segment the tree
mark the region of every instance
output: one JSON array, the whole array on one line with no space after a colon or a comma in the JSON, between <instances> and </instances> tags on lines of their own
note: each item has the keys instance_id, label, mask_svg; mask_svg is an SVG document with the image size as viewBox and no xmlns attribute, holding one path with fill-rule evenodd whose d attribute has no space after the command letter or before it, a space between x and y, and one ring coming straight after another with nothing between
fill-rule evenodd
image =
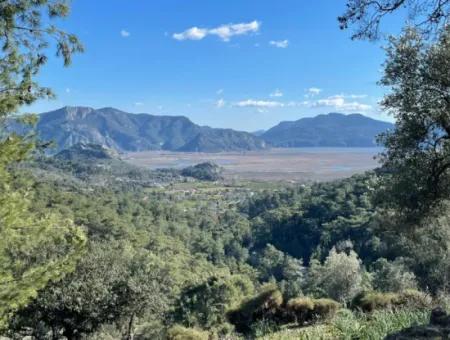
<instances>
[{"instance_id":1,"label":"tree","mask_svg":"<svg viewBox=\"0 0 450 340\"><path fill-rule=\"evenodd\" d=\"M353 250L348 253L342 252L338 253L334 247L321 266L317 260L312 261L309 270L308 274L306 291L317 295L322 294L337 301L345 303L351 300L354 296L360 292L364 284L364 272L360 261L357 255Z\"/></svg>"},{"instance_id":2,"label":"tree","mask_svg":"<svg viewBox=\"0 0 450 340\"><path fill-rule=\"evenodd\" d=\"M357 26L351 39L365 39L374 40L380 38L380 27L381 23L385 17L394 13L405 11L407 15L410 25L420 31L426 36L434 36L449 24L450 16L450 0L347 0L347 8L344 14L338 18L341 29L346 29L350 26Z\"/></svg>"},{"instance_id":3,"label":"tree","mask_svg":"<svg viewBox=\"0 0 450 340\"><path fill-rule=\"evenodd\" d=\"M294 258L280 251L270 244L268 244L260 256L257 260L257 267L260 273L260 281L267 282L274 278L278 282L285 297L289 298L301 296L301 287L303 283L303 276L304 272L303 261Z\"/></svg>"},{"instance_id":4,"label":"tree","mask_svg":"<svg viewBox=\"0 0 450 340\"><path fill-rule=\"evenodd\" d=\"M396 128L380 136L379 140L387 150L382 153L380 159L385 174L382 178L381 189L379 193L379 203L390 208L394 208L410 221L421 220L434 210L442 206L444 201L450 197L450 27L449 25L436 43L430 44L425 42L423 37L413 29L407 29L400 38L391 38L387 51L387 59L381 84L392 89L382 102L382 107L396 118Z\"/></svg>"},{"instance_id":5,"label":"tree","mask_svg":"<svg viewBox=\"0 0 450 340\"><path fill-rule=\"evenodd\" d=\"M374 263L375 269L372 282L374 289L386 292L401 292L410 289L417 289L417 284L415 275L406 267L401 258L399 258L392 262L390 262L383 258L381 258Z\"/></svg>"},{"instance_id":6,"label":"tree","mask_svg":"<svg viewBox=\"0 0 450 340\"><path fill-rule=\"evenodd\" d=\"M32 330L31 335L40 338L49 332L53 334L53 338L57 338L62 335L68 339L78 339L95 332L104 324L115 324L123 329L124 339L132 338L135 319L147 313L158 319L163 319L162 315L168 308L168 298L172 285L170 276L162 265L150 254L140 250L134 250L128 243L114 242L92 243L89 251L80 261L75 272L68 275L62 280L51 284L41 291L36 300L18 314L11 326L14 331L26 334L28 330Z\"/></svg>"},{"instance_id":7,"label":"tree","mask_svg":"<svg viewBox=\"0 0 450 340\"><path fill-rule=\"evenodd\" d=\"M0 329L4 327L10 316L19 308L27 304L31 298L51 280L60 279L66 271L71 271L84 243L84 235L71 222L55 214L50 214L45 211L38 213L31 213L33 198L30 182L27 187L15 188L15 182L11 167L26 158L35 147L33 139L28 136L8 135L6 128L9 116L14 113L23 105L33 103L36 99L53 96L50 89L40 86L33 80L47 60L45 52L50 45L50 40L56 44L56 54L64 59L64 65L69 65L72 53L82 51L82 47L75 36L59 30L54 26L45 24L53 19L67 16L69 7L64 0L0 0L0 43L2 48L0 54L0 302ZM34 119L24 118L24 122L31 123Z\"/></svg>"}]
</instances>

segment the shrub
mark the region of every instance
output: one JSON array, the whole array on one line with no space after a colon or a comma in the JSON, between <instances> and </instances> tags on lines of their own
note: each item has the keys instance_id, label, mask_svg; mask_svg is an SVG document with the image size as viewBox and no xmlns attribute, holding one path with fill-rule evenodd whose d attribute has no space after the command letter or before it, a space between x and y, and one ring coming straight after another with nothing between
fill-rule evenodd
<instances>
[{"instance_id":1,"label":"shrub","mask_svg":"<svg viewBox=\"0 0 450 340\"><path fill-rule=\"evenodd\" d=\"M331 299L318 299L314 300L314 308L313 312L316 319L322 320L326 320L332 318L340 308L340 304L337 302Z\"/></svg>"},{"instance_id":2,"label":"shrub","mask_svg":"<svg viewBox=\"0 0 450 340\"><path fill-rule=\"evenodd\" d=\"M286 310L287 314L295 320L299 324L303 324L306 322L311 320L312 318L314 307L315 307L313 299L306 297L302 297L289 300L286 306Z\"/></svg>"},{"instance_id":3,"label":"shrub","mask_svg":"<svg viewBox=\"0 0 450 340\"><path fill-rule=\"evenodd\" d=\"M326 320L332 318L340 307L339 303L333 300L329 299L313 299L306 297L292 299L285 305L286 314L292 317L298 324L302 325L316 321L321 320Z\"/></svg>"},{"instance_id":4,"label":"shrub","mask_svg":"<svg viewBox=\"0 0 450 340\"><path fill-rule=\"evenodd\" d=\"M394 302L398 298L398 294L392 293L386 293L380 292L370 291L368 292L363 292L359 294L353 299L352 304L352 308L360 309L365 312L371 312L375 310L391 308Z\"/></svg>"},{"instance_id":5,"label":"shrub","mask_svg":"<svg viewBox=\"0 0 450 340\"><path fill-rule=\"evenodd\" d=\"M387 293L371 291L358 294L352 301L352 307L360 309L365 312L371 312L377 310L395 308L424 309L428 308L432 306L432 301L431 297L424 293L416 290L406 290L399 293Z\"/></svg>"},{"instance_id":6,"label":"shrub","mask_svg":"<svg viewBox=\"0 0 450 340\"><path fill-rule=\"evenodd\" d=\"M236 330L240 332L246 333L251 330L251 326L254 322L265 319L270 320L276 319L277 314L279 314L281 305L283 304L283 298L281 292L276 287L268 286L259 294L257 296L243 302L237 309L231 310L227 313L227 317L232 324L236 326Z\"/></svg>"},{"instance_id":7,"label":"shrub","mask_svg":"<svg viewBox=\"0 0 450 340\"><path fill-rule=\"evenodd\" d=\"M398 306L410 308L415 309L426 309L432 307L432 301L431 297L427 294L416 290L409 289L402 292L398 294L394 302L395 305Z\"/></svg>"},{"instance_id":8,"label":"shrub","mask_svg":"<svg viewBox=\"0 0 450 340\"><path fill-rule=\"evenodd\" d=\"M167 339L170 340L208 340L209 336L208 332L203 331L191 328L186 328L182 326L178 325L177 325L168 330Z\"/></svg>"}]
</instances>

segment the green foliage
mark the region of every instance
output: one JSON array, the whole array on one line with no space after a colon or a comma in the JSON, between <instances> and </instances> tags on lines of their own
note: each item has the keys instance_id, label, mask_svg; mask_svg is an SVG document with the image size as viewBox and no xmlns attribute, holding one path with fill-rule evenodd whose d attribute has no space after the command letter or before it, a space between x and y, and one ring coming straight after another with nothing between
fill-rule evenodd
<instances>
[{"instance_id":1,"label":"green foliage","mask_svg":"<svg viewBox=\"0 0 450 340\"><path fill-rule=\"evenodd\" d=\"M381 158L383 169L387 173L383 178L378 203L388 208L394 208L401 213L403 218L409 221L423 220L436 209L441 208L444 201L450 197L450 117L450 92L449 88L450 74L450 27L445 27L438 41L433 44L427 44L422 35L413 29L408 29L398 38L391 38L387 50L387 59L381 84L392 89L382 102L383 107L396 118L396 129L381 136L380 140L386 149Z\"/></svg>"},{"instance_id":2,"label":"green foliage","mask_svg":"<svg viewBox=\"0 0 450 340\"><path fill-rule=\"evenodd\" d=\"M394 302L398 306L404 307L412 309L431 309L432 305L432 298L427 294L423 292L411 289L407 289L407 290L400 292Z\"/></svg>"},{"instance_id":3,"label":"green foliage","mask_svg":"<svg viewBox=\"0 0 450 340\"><path fill-rule=\"evenodd\" d=\"M34 191L27 186L20 189L14 188L15 182L11 174L0 163L0 176L3 180L0 184L0 243L0 301L0 329L4 328L6 323L16 310L26 305L32 298L36 297L38 291L46 286L49 281L61 279L68 272L73 270L76 262L82 254L85 242L85 236L82 230L74 226L73 222L54 212L44 209L39 212L34 212L32 208L37 199ZM14 146L11 150L16 150Z\"/></svg>"},{"instance_id":4,"label":"green foliage","mask_svg":"<svg viewBox=\"0 0 450 340\"><path fill-rule=\"evenodd\" d=\"M398 297L398 295L394 293L387 293L372 291L367 292L363 292L359 294L353 299L352 303L352 307L360 309L365 312L371 312L375 310L382 309L388 309L392 308L395 302Z\"/></svg>"},{"instance_id":5,"label":"green foliage","mask_svg":"<svg viewBox=\"0 0 450 340\"><path fill-rule=\"evenodd\" d=\"M352 306L365 312L371 312L375 310L386 309L396 309L400 308L402 309L406 308L418 310L421 309L430 309L432 306L432 301L429 295L416 290L409 289L396 293L386 293L374 291L367 291L359 294L352 300Z\"/></svg>"},{"instance_id":6,"label":"green foliage","mask_svg":"<svg viewBox=\"0 0 450 340\"><path fill-rule=\"evenodd\" d=\"M336 317L332 324L334 337L338 339L356 339L369 340L382 339L389 334L414 325L422 325L427 323L429 318L429 312L424 311L407 310L389 311L377 311L369 315L354 313L347 310L342 310Z\"/></svg>"},{"instance_id":7,"label":"green foliage","mask_svg":"<svg viewBox=\"0 0 450 340\"><path fill-rule=\"evenodd\" d=\"M278 282L278 284L285 298L295 297L301 295L304 273L305 269L304 269L302 261L294 258L278 250L273 246L269 244L262 252L261 254L254 259L255 264L254 264L259 271L260 275L259 279L263 282L267 282L273 279Z\"/></svg>"},{"instance_id":8,"label":"green foliage","mask_svg":"<svg viewBox=\"0 0 450 340\"><path fill-rule=\"evenodd\" d=\"M328 256L325 260L323 266L316 262L311 267L311 271L306 289L307 291L318 294L317 287L325 295L343 303L349 302L364 286L363 268L357 254L352 250L348 254L344 252L338 253L334 247Z\"/></svg>"},{"instance_id":9,"label":"green foliage","mask_svg":"<svg viewBox=\"0 0 450 340\"><path fill-rule=\"evenodd\" d=\"M306 297L301 297L299 298L292 299L287 302L286 307L287 312L294 315L296 323L303 324L307 321L311 319L311 315L314 309L314 302L312 298Z\"/></svg>"},{"instance_id":10,"label":"green foliage","mask_svg":"<svg viewBox=\"0 0 450 340\"><path fill-rule=\"evenodd\" d=\"M329 299L314 299L307 297L302 297L289 300L285 307L287 313L294 315L296 323L302 325L313 322L320 321L328 320L332 318L340 307L339 303L333 300Z\"/></svg>"},{"instance_id":11,"label":"green foliage","mask_svg":"<svg viewBox=\"0 0 450 340\"><path fill-rule=\"evenodd\" d=\"M176 322L191 327L198 327L211 330L219 328L226 323L226 313L229 309L237 306L241 301L254 293L253 283L247 277L239 275L233 275L222 277L211 277L206 282L193 286L186 287L182 292L176 304L176 309L174 315Z\"/></svg>"},{"instance_id":12,"label":"green foliage","mask_svg":"<svg viewBox=\"0 0 450 340\"><path fill-rule=\"evenodd\" d=\"M252 232L255 238L255 249L263 249L269 244L297 259L303 259L307 266L312 255L317 255L322 261L337 242L350 239L356 252L364 257L373 254L375 245L371 245L374 236L371 223L374 215L374 208L371 201L372 190L377 186L377 177L369 173L367 176L355 176L349 179L328 183L322 183L309 186L302 186L291 189L268 192L252 197L247 203L242 205L242 211L248 213L252 223Z\"/></svg>"},{"instance_id":13,"label":"green foliage","mask_svg":"<svg viewBox=\"0 0 450 340\"><path fill-rule=\"evenodd\" d=\"M374 340L383 339L389 334L411 326L427 324L429 319L429 312L425 311L406 310L386 311L377 311L369 315L353 312L347 309L340 309L335 316L328 324L319 324L298 329L293 329L289 327L273 334L262 334L260 339L269 340L287 340L291 339L310 340L327 340L331 339L348 340L356 339L367 340Z\"/></svg>"},{"instance_id":14,"label":"green foliage","mask_svg":"<svg viewBox=\"0 0 450 340\"><path fill-rule=\"evenodd\" d=\"M151 313L156 317L161 317L168 307L167 291L171 289L172 283L166 273L150 255L143 252L138 254L127 245L110 243L106 244L95 243L90 246L89 251L77 266L76 271L65 277L62 281L51 284L43 290L32 304L20 312L14 321L12 326L18 330L33 329L33 336L39 337L51 331L54 334L62 334L70 339L95 332L102 324L109 324L124 318L132 324L134 318L141 316L145 313Z\"/></svg>"},{"instance_id":15,"label":"green foliage","mask_svg":"<svg viewBox=\"0 0 450 340\"><path fill-rule=\"evenodd\" d=\"M417 289L417 282L414 273L408 270L406 266L401 259L397 259L391 263L382 257L374 263L374 269L372 283L373 287L378 290L388 292L399 292L408 289Z\"/></svg>"},{"instance_id":16,"label":"green foliage","mask_svg":"<svg viewBox=\"0 0 450 340\"><path fill-rule=\"evenodd\" d=\"M318 299L314 300L314 313L317 319L322 320L324 320L332 318L339 309L341 305L337 302L331 299L321 298L323 299Z\"/></svg>"},{"instance_id":17,"label":"green foliage","mask_svg":"<svg viewBox=\"0 0 450 340\"><path fill-rule=\"evenodd\" d=\"M222 179L222 170L217 164L210 162L201 163L196 165L185 168L181 171L182 176L192 177L200 180L213 181L217 181Z\"/></svg>"},{"instance_id":18,"label":"green foliage","mask_svg":"<svg viewBox=\"0 0 450 340\"><path fill-rule=\"evenodd\" d=\"M256 296L246 300L237 308L229 311L227 316L230 322L235 326L237 331L244 333L251 331L251 326L256 322L263 320L274 320L283 302L283 298L281 292L276 287L270 286L263 287L262 291Z\"/></svg>"},{"instance_id":19,"label":"green foliage","mask_svg":"<svg viewBox=\"0 0 450 340\"><path fill-rule=\"evenodd\" d=\"M52 96L50 89L38 85L34 79L47 59L45 54L51 40L56 42L56 53L63 58L65 66L69 64L73 53L82 51L82 47L75 36L64 32L51 25L53 19L64 17L68 14L68 7L65 1L56 0L33 1L29 0L19 1L8 0L1 3L0 16L0 42L2 50L2 56L0 60L0 224L0 314L0 329L4 328L8 320L16 310L26 305L49 281L61 279L65 273L72 271L85 242L84 235L72 222L46 209L33 213L32 206L36 199L29 183L24 183L19 187L11 172L11 167L24 160L34 148L35 144L31 135L21 136L8 133L5 127L8 123L7 118L23 105L32 103L38 99ZM35 117L26 117L21 119L24 124L31 124L35 122Z\"/></svg>"},{"instance_id":20,"label":"green foliage","mask_svg":"<svg viewBox=\"0 0 450 340\"><path fill-rule=\"evenodd\" d=\"M65 17L69 14L69 8L66 2L61 0L52 0L34 1L30 0L20 1L8 0L2 2L0 26L0 42L2 49L2 58L0 62L0 119L11 113L15 112L20 106L33 103L37 99L52 96L50 89L39 86L33 79L47 60L45 53L50 45L49 39L56 41L56 54L63 58L65 66L70 64L72 54L84 50L76 36L64 32L51 24L52 20Z\"/></svg>"},{"instance_id":21,"label":"green foliage","mask_svg":"<svg viewBox=\"0 0 450 340\"><path fill-rule=\"evenodd\" d=\"M202 331L196 329L190 328L186 328L178 325L173 327L168 331L167 338L169 340L209 340L209 336L208 332Z\"/></svg>"}]
</instances>

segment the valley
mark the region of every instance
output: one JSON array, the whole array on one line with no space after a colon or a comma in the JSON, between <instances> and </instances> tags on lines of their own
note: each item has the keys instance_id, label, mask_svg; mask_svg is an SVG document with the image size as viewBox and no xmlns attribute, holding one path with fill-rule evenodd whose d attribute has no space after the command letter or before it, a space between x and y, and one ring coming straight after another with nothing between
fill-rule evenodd
<instances>
[{"instance_id":1,"label":"valley","mask_svg":"<svg viewBox=\"0 0 450 340\"><path fill-rule=\"evenodd\" d=\"M325 181L348 177L352 175L374 169L377 165L377 160L373 158L380 152L381 148L274 148L269 150L244 152L198 153L155 151L135 152L122 155L122 159L132 164L150 169L169 168L179 169L188 166L208 161L214 162L224 169L224 177L229 180L281 181L307 182L312 181Z\"/></svg>"}]
</instances>

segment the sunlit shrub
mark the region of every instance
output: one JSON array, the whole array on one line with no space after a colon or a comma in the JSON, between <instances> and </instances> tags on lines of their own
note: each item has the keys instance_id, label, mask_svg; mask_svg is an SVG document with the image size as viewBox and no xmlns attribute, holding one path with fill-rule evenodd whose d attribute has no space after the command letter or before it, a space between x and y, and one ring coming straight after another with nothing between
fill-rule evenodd
<instances>
[{"instance_id":1,"label":"sunlit shrub","mask_svg":"<svg viewBox=\"0 0 450 340\"><path fill-rule=\"evenodd\" d=\"M314 308L314 303L313 299L306 297L302 297L289 300L286 306L286 311L289 316L293 317L297 323L302 324L312 319L313 312Z\"/></svg>"},{"instance_id":2,"label":"sunlit shrub","mask_svg":"<svg viewBox=\"0 0 450 340\"><path fill-rule=\"evenodd\" d=\"M393 304L398 298L398 294L392 293L386 293L380 292L370 291L368 292L363 292L359 294L353 299L352 303L352 307L361 310L365 312L371 312L375 310L391 308Z\"/></svg>"},{"instance_id":3,"label":"sunlit shrub","mask_svg":"<svg viewBox=\"0 0 450 340\"><path fill-rule=\"evenodd\" d=\"M178 325L177 325L168 330L167 339L170 340L208 340L209 336L208 332L203 331L191 328L186 328L182 326Z\"/></svg>"},{"instance_id":4,"label":"sunlit shrub","mask_svg":"<svg viewBox=\"0 0 450 340\"><path fill-rule=\"evenodd\" d=\"M240 332L246 332L250 331L250 327L255 321L266 319L271 320L276 319L276 315L279 313L283 300L281 292L275 286L267 286L261 293L254 297L243 302L238 308L231 310L227 313L228 318L231 323L236 326L236 330Z\"/></svg>"},{"instance_id":5,"label":"sunlit shrub","mask_svg":"<svg viewBox=\"0 0 450 340\"><path fill-rule=\"evenodd\" d=\"M426 293L415 290L410 289L399 293L397 297L393 303L397 306L406 307L414 309L426 309L432 307L432 298Z\"/></svg>"}]
</instances>

